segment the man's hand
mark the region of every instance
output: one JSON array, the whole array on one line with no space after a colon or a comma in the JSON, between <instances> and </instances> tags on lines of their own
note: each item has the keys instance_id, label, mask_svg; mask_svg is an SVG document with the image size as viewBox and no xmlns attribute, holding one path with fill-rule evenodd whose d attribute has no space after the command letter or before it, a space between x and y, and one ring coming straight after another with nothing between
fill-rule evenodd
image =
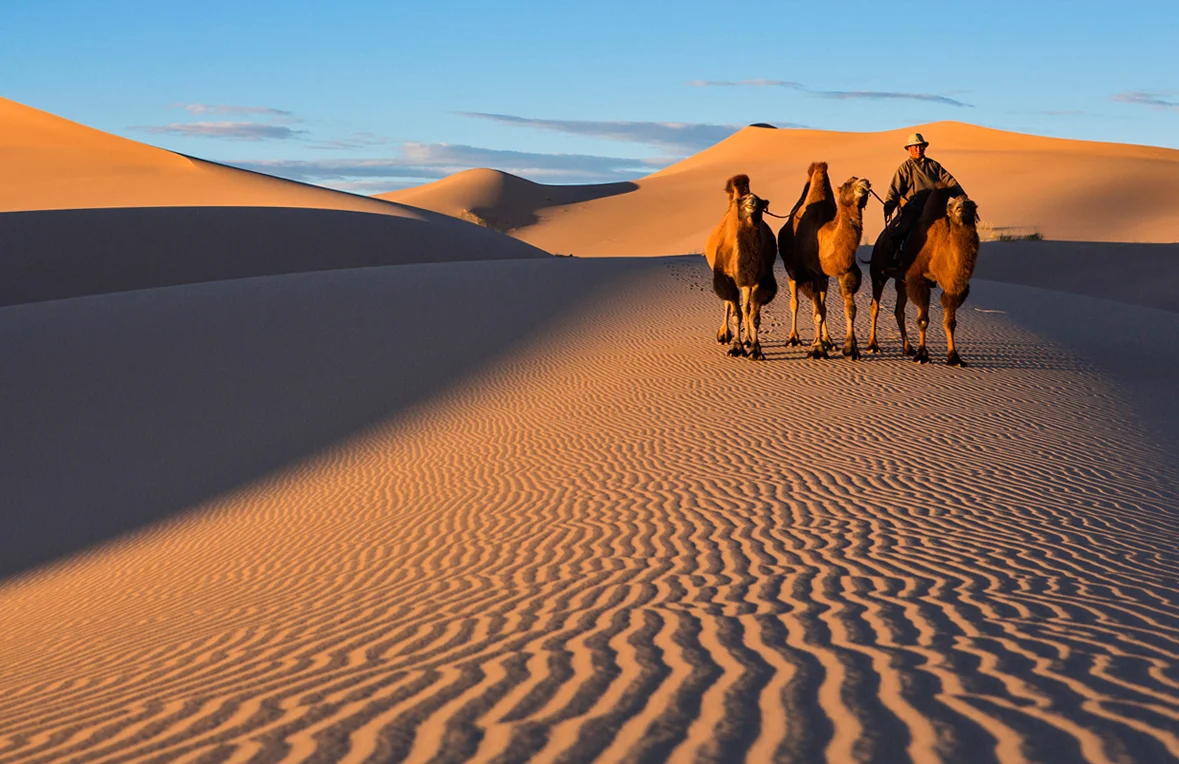
<instances>
[{"instance_id":1,"label":"man's hand","mask_svg":"<svg viewBox=\"0 0 1179 764\"><path fill-rule=\"evenodd\" d=\"M897 207L897 203L894 201L889 201L884 203L884 216L886 220L890 219Z\"/></svg>"}]
</instances>

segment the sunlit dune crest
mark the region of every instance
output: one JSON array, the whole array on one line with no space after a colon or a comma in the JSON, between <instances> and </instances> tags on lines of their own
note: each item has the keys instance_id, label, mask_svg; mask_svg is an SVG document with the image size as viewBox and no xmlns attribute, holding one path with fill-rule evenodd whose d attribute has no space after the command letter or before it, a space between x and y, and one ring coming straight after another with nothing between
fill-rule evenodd
<instances>
[{"instance_id":1,"label":"sunlit dune crest","mask_svg":"<svg viewBox=\"0 0 1179 764\"><path fill-rule=\"evenodd\" d=\"M454 215L465 209L515 223L510 234L550 251L572 252L581 256L633 256L695 253L724 207L720 187L733 174L746 173L779 215L787 213L800 193L811 161L827 161L835 184L853 176L868 178L883 196L897 166L907 157L902 148L907 134L920 130L931 143L928 154L949 169L979 206L984 225L996 234L1039 234L1048 239L1114 242L1179 242L1179 151L1160 148L1037 137L953 122L941 122L877 133L852 133L748 127L712 147L633 183L628 193L623 184L578 187L575 191L508 178L494 180L488 171L469 171L432 183L378 197ZM882 226L880 206L874 201L865 213L865 237L871 243Z\"/></svg>"}]
</instances>

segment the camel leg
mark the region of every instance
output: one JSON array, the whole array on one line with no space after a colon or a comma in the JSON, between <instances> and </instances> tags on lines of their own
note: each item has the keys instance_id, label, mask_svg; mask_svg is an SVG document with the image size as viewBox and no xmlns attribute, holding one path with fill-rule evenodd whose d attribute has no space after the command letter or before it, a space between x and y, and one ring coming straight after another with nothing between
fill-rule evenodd
<instances>
[{"instance_id":1,"label":"camel leg","mask_svg":"<svg viewBox=\"0 0 1179 764\"><path fill-rule=\"evenodd\" d=\"M759 341L760 311L761 305L756 293L756 287L744 287L742 291L746 335L749 341L748 356L753 360L766 360Z\"/></svg>"},{"instance_id":2,"label":"camel leg","mask_svg":"<svg viewBox=\"0 0 1179 764\"><path fill-rule=\"evenodd\" d=\"M857 312L857 307L855 301L855 294L852 290L853 286L858 286L856 280L858 276L853 272L840 277L839 282L845 310L846 328L845 343L842 349L843 356L856 360L860 359L860 355L854 325Z\"/></svg>"},{"instance_id":3,"label":"camel leg","mask_svg":"<svg viewBox=\"0 0 1179 764\"><path fill-rule=\"evenodd\" d=\"M919 332L919 344L914 359L917 362L922 364L929 363L929 357L926 345L927 335L927 329L929 322L930 286L924 278L917 277L910 280L906 285L909 299L917 306L917 324Z\"/></svg>"},{"instance_id":4,"label":"camel leg","mask_svg":"<svg viewBox=\"0 0 1179 764\"><path fill-rule=\"evenodd\" d=\"M906 323L907 289L906 291L905 282L901 279L896 279L895 283L896 293L896 303L894 313L903 345L903 355L908 356L914 355L914 351L910 343L907 332Z\"/></svg>"},{"instance_id":5,"label":"camel leg","mask_svg":"<svg viewBox=\"0 0 1179 764\"><path fill-rule=\"evenodd\" d=\"M940 298L944 313L943 326L946 334L948 349L946 365L963 367L967 365L960 357L956 350L954 339L954 332L956 328L956 311L965 299L963 295L947 293L943 292Z\"/></svg>"},{"instance_id":6,"label":"camel leg","mask_svg":"<svg viewBox=\"0 0 1179 764\"><path fill-rule=\"evenodd\" d=\"M727 354L736 357L744 356L746 353L742 340L743 325L742 324L742 310L738 303L731 301L726 301L727 307L727 311L731 311L735 317L736 325L736 332L731 338L731 344Z\"/></svg>"},{"instance_id":7,"label":"camel leg","mask_svg":"<svg viewBox=\"0 0 1179 764\"><path fill-rule=\"evenodd\" d=\"M723 312L722 323L716 337L718 344L728 344L732 339L733 335L729 328L730 318L733 312L733 304L728 301L723 301Z\"/></svg>"},{"instance_id":8,"label":"camel leg","mask_svg":"<svg viewBox=\"0 0 1179 764\"><path fill-rule=\"evenodd\" d=\"M793 279L788 279L791 319L791 332L786 342L787 346L797 346L802 344L797 327L797 318L799 306L798 291L797 282Z\"/></svg>"},{"instance_id":9,"label":"camel leg","mask_svg":"<svg viewBox=\"0 0 1179 764\"><path fill-rule=\"evenodd\" d=\"M880 305L880 301L884 288L887 283L886 279L878 279L873 275L872 286L872 297L870 305L870 333L869 342L867 348L868 352L878 354L881 352L877 341L877 319Z\"/></svg>"},{"instance_id":10,"label":"camel leg","mask_svg":"<svg viewBox=\"0 0 1179 764\"><path fill-rule=\"evenodd\" d=\"M828 358L823 339L826 309L825 302L825 293L815 290L813 302L813 317L815 328L815 335L808 357L816 359L824 359Z\"/></svg>"},{"instance_id":11,"label":"camel leg","mask_svg":"<svg viewBox=\"0 0 1179 764\"><path fill-rule=\"evenodd\" d=\"M822 328L823 344L824 350L829 350L833 348L834 344L830 337L827 321L827 313L826 298L829 284L828 279L823 278L822 301L823 305L822 310Z\"/></svg>"}]
</instances>

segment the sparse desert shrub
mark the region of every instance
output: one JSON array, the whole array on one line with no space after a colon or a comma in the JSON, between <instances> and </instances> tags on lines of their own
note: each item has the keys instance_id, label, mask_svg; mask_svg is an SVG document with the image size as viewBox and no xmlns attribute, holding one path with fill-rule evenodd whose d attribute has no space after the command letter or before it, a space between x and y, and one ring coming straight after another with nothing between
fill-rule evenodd
<instances>
[{"instance_id":1,"label":"sparse desert shrub","mask_svg":"<svg viewBox=\"0 0 1179 764\"><path fill-rule=\"evenodd\" d=\"M1019 241L1039 241L1044 239L1043 234L1033 228L1010 226L997 228L986 222L979 224L977 228L980 240L985 242L996 241L1002 242Z\"/></svg>"},{"instance_id":2,"label":"sparse desert shrub","mask_svg":"<svg viewBox=\"0 0 1179 764\"><path fill-rule=\"evenodd\" d=\"M461 209L458 214L457 217L465 221L502 233L506 233L511 230L511 226L500 221L497 221L486 215L467 209Z\"/></svg>"}]
</instances>

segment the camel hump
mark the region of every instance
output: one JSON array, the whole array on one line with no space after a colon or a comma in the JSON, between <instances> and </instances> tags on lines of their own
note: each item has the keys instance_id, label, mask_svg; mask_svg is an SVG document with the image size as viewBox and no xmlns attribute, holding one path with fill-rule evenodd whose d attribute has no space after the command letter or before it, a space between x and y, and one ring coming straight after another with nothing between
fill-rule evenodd
<instances>
[{"instance_id":1,"label":"camel hump","mask_svg":"<svg viewBox=\"0 0 1179 764\"><path fill-rule=\"evenodd\" d=\"M817 171L827 172L828 168L827 162L812 162L808 168L807 175L809 177L813 175Z\"/></svg>"},{"instance_id":2,"label":"camel hump","mask_svg":"<svg viewBox=\"0 0 1179 764\"><path fill-rule=\"evenodd\" d=\"M731 198L735 196L743 196L750 193L750 180L747 174L738 174L729 178L725 186L725 191Z\"/></svg>"}]
</instances>

